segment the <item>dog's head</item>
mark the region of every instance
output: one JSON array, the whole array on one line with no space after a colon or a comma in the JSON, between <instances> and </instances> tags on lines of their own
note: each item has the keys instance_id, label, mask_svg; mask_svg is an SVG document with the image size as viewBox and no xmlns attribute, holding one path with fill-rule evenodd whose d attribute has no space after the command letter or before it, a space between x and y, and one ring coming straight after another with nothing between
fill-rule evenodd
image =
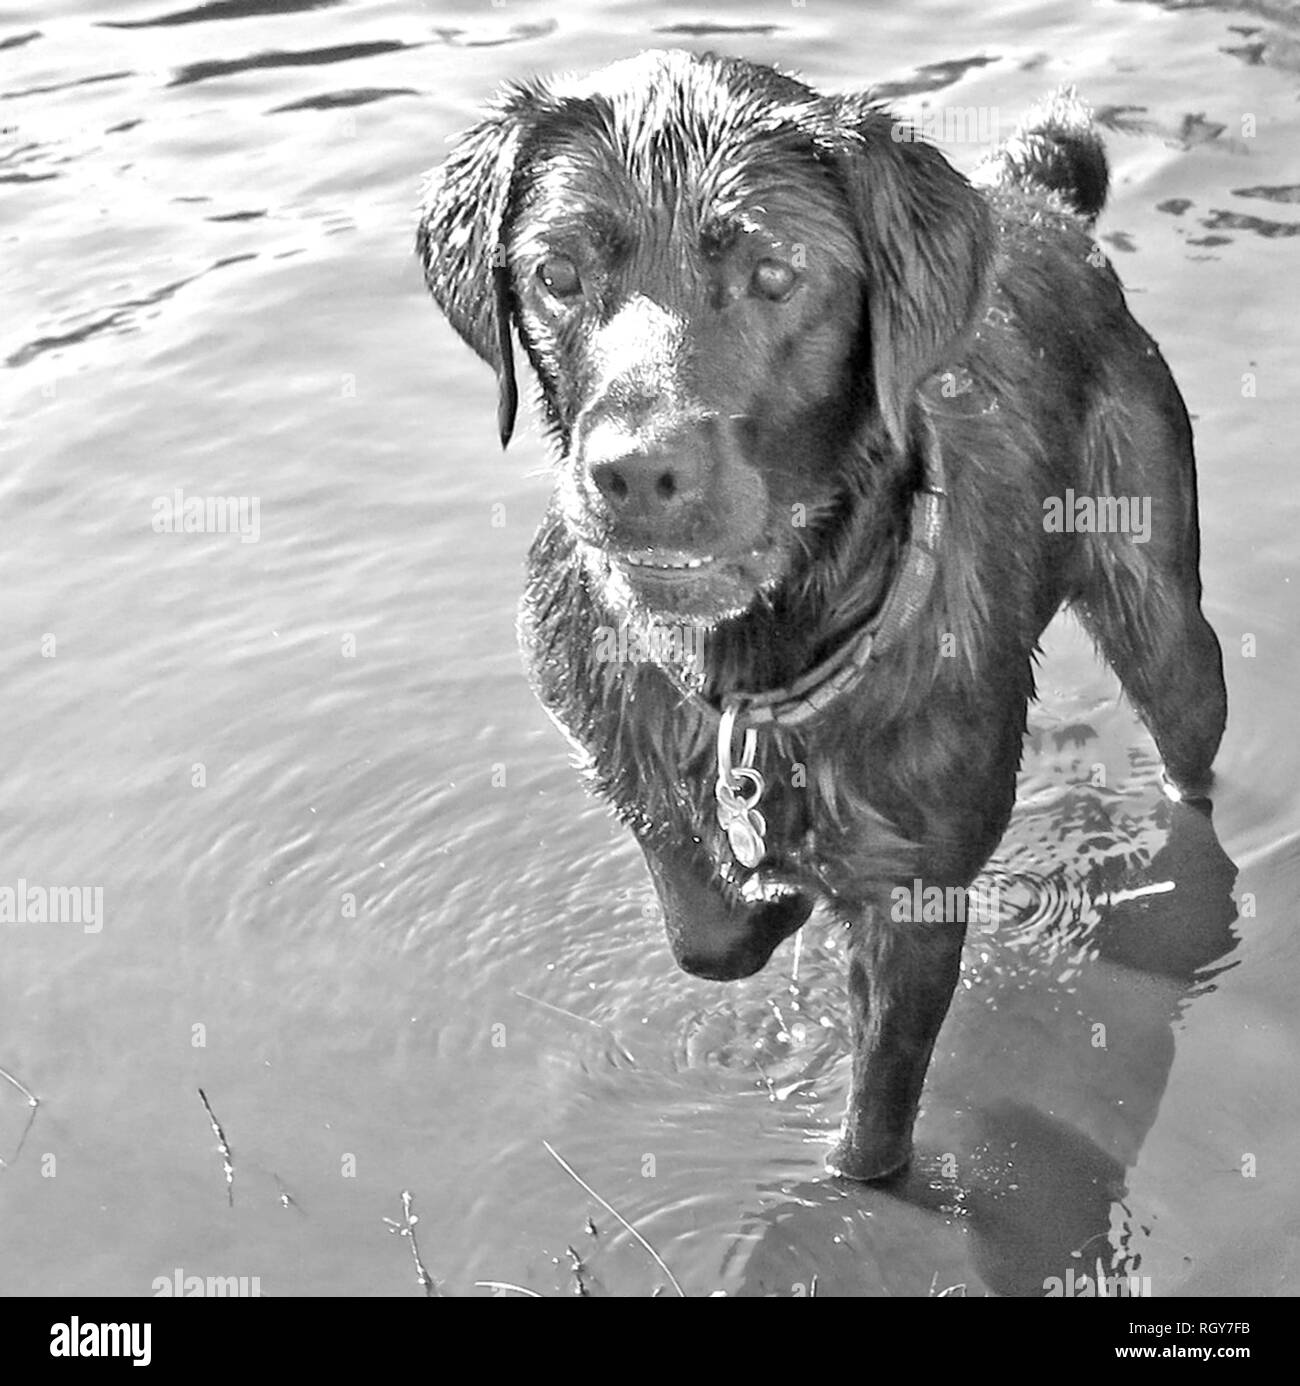
<instances>
[{"instance_id":1,"label":"dog's head","mask_svg":"<svg viewBox=\"0 0 1300 1386\"><path fill-rule=\"evenodd\" d=\"M983 198L933 149L911 139L864 97L825 98L771 69L729 59L658 51L617 64L587 79L509 87L430 179L417 238L427 284L457 331L499 373L501 440L508 441L516 410L512 325L540 381L545 416L561 447L561 512L610 598L648 612L707 623L740 614L811 561L843 518L847 493L861 495L868 458L902 458L910 396L968 328L982 296L993 239Z\"/></svg>"}]
</instances>

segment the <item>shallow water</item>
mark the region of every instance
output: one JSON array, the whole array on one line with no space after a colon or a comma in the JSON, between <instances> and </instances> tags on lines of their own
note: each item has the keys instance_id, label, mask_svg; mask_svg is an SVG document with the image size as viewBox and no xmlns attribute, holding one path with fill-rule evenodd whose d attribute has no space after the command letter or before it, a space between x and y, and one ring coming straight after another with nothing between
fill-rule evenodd
<instances>
[{"instance_id":1,"label":"shallow water","mask_svg":"<svg viewBox=\"0 0 1300 1386\"><path fill-rule=\"evenodd\" d=\"M0 1080L0 1293L148 1293L159 1276L256 1276L265 1294L420 1294L407 1247L384 1227L412 1191L424 1259L450 1295L490 1280L569 1292L568 1244L583 1255L593 1293L648 1294L664 1275L544 1150L549 1144L649 1239L690 1292L855 1294L1041 1293L1044 1278L1114 1266L1149 1278L1154 1293L1295 1294L1300 1267L1298 750L1288 727L1300 671L1296 624L1295 349L1299 21L1292 4L907 6L754 4L728 28L689 6L228 0L169 10L167 0L0 4L1 391L0 882L102 886L103 926L0 924L0 1067L41 1098L34 1121L19 1089ZM635 846L581 790L519 670L512 627L523 553L548 491L536 429L497 452L492 380L427 302L410 249L419 176L498 81L668 43L777 61L834 90L876 82L910 115L930 102L997 108L1004 128L1045 89L1073 80L1108 121L1115 187L1101 237L1178 377L1197 422L1207 610L1224 643L1232 709L1212 824L1160 796L1152 744L1070 623L1051 631L1016 817L990 873L1008 908L998 927L973 931L963 984L932 1069L914 1173L891 1193L828 1183L820 1167L848 1082L841 940L817 920L756 979L719 988L674 970ZM259 536L155 533L154 502L175 493L257 497ZM233 1152L229 1196L200 1085ZM982 150L947 148L968 169Z\"/></svg>"}]
</instances>

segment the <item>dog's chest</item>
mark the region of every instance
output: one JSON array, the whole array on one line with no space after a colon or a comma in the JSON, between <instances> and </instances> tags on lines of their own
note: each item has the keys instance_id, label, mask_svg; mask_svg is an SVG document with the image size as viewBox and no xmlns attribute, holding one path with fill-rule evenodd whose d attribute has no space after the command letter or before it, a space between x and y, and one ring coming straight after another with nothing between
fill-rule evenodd
<instances>
[{"instance_id":1,"label":"dog's chest","mask_svg":"<svg viewBox=\"0 0 1300 1386\"><path fill-rule=\"evenodd\" d=\"M713 865L720 888L743 895L760 892L779 881L832 894L848 893L862 879L886 879L915 869L919 849L873 804L870 739L767 726L756 730L751 778L742 777L732 800L720 791L718 716L686 697L654 660L657 652L630 638L619 641L620 623L596 602L574 558L571 543L558 526L543 525L530 554L530 576L519 610L519 639L534 693L580 754L580 763L589 784L642 839L698 844ZM743 739L737 736L737 762L741 764Z\"/></svg>"}]
</instances>

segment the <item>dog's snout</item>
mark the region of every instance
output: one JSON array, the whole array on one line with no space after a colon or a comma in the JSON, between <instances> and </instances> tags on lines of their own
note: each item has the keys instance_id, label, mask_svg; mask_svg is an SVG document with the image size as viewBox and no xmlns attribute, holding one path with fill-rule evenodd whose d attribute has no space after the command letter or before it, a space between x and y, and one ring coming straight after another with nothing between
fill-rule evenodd
<instances>
[{"instance_id":1,"label":"dog's snout","mask_svg":"<svg viewBox=\"0 0 1300 1386\"><path fill-rule=\"evenodd\" d=\"M667 932L674 957L684 971L706 980L726 981L752 976L764 967L779 944L799 929L813 910L810 897L793 893L781 898L725 914L716 910L702 918L698 910L686 918L665 902Z\"/></svg>"}]
</instances>

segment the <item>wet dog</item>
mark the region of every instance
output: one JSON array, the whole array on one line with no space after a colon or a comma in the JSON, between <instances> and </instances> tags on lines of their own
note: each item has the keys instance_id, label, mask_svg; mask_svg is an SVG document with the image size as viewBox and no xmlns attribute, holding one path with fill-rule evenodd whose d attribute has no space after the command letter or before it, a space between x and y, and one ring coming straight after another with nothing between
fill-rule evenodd
<instances>
[{"instance_id":1,"label":"wet dog","mask_svg":"<svg viewBox=\"0 0 1300 1386\"><path fill-rule=\"evenodd\" d=\"M589 776L642 844L677 962L696 976L722 980L755 973L821 900L847 924L854 1055L847 1118L829 1168L860 1180L887 1177L906 1164L925 1071L959 974L967 887L1000 839L1012 811L1038 637L1062 603L1072 603L1152 731L1171 782L1191 797L1205 794L1227 711L1219 644L1202 614L1192 430L1179 392L1155 344L1129 314L1118 279L1090 234L1108 186L1105 153L1080 102L1061 92L987 160L973 183L866 95L824 96L773 69L729 58L654 51L584 78L509 86L430 177L417 237L427 285L456 330L498 373L501 442L510 437L517 404L514 338L532 367L558 458L556 495L533 543L520 629L537 696L585 754Z\"/></svg>"}]
</instances>

